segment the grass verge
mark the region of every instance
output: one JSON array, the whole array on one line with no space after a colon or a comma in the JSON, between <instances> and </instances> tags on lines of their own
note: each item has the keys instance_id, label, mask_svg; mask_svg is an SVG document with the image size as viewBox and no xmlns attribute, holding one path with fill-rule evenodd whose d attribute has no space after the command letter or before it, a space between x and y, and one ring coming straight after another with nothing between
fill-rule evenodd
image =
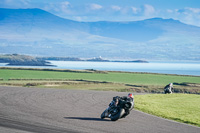
<instances>
[{"instance_id":1,"label":"grass verge","mask_svg":"<svg viewBox=\"0 0 200 133\"><path fill-rule=\"evenodd\" d=\"M180 122L194 125L200 127L200 95L190 94L149 94L145 95L136 95L135 98L135 109L154 115L168 119L174 120Z\"/></svg>"}]
</instances>

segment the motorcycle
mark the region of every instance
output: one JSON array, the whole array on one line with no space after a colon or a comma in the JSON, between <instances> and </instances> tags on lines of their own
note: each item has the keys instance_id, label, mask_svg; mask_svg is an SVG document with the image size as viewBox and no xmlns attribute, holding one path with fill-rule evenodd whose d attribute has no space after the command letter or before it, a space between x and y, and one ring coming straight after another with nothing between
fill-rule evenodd
<instances>
[{"instance_id":1,"label":"motorcycle","mask_svg":"<svg viewBox=\"0 0 200 133\"><path fill-rule=\"evenodd\" d=\"M172 94L172 92L171 88L165 88L164 91L165 94L170 93L168 94Z\"/></svg>"},{"instance_id":2,"label":"motorcycle","mask_svg":"<svg viewBox=\"0 0 200 133\"><path fill-rule=\"evenodd\" d=\"M167 94L167 93L172 94L172 90L170 86L166 86L164 89L164 93Z\"/></svg>"},{"instance_id":3,"label":"motorcycle","mask_svg":"<svg viewBox=\"0 0 200 133\"><path fill-rule=\"evenodd\" d=\"M164 87L164 92L165 94L169 93L172 94L173 84L174 83L171 83L167 85Z\"/></svg>"},{"instance_id":4,"label":"motorcycle","mask_svg":"<svg viewBox=\"0 0 200 133\"><path fill-rule=\"evenodd\" d=\"M109 106L101 115L101 119L108 118L112 119L111 120L111 121L115 121L121 118L123 118L128 115L127 112L128 110L128 112L132 110L134 106L134 105L133 101L125 102L126 101L121 102L116 106L114 101L112 101L109 105Z\"/></svg>"}]
</instances>

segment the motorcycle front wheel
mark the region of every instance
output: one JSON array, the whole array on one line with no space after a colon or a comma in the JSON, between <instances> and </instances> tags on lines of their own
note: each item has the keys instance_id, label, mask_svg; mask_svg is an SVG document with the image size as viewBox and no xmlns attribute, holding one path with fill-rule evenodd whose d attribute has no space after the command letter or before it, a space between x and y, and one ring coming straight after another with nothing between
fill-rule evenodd
<instances>
[{"instance_id":1,"label":"motorcycle front wheel","mask_svg":"<svg viewBox=\"0 0 200 133\"><path fill-rule=\"evenodd\" d=\"M106 117L105 114L107 110L107 108L101 115L101 119L104 119Z\"/></svg>"}]
</instances>

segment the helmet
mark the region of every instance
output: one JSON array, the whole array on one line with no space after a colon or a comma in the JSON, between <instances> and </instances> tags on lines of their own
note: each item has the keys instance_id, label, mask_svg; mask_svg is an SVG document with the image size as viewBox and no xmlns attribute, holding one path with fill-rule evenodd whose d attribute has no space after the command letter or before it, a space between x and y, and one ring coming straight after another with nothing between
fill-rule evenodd
<instances>
[{"instance_id":1,"label":"helmet","mask_svg":"<svg viewBox=\"0 0 200 133\"><path fill-rule=\"evenodd\" d=\"M130 98L134 98L134 95L131 93L129 93L128 96Z\"/></svg>"},{"instance_id":2,"label":"helmet","mask_svg":"<svg viewBox=\"0 0 200 133\"><path fill-rule=\"evenodd\" d=\"M173 86L173 83L168 84L171 86Z\"/></svg>"}]
</instances>

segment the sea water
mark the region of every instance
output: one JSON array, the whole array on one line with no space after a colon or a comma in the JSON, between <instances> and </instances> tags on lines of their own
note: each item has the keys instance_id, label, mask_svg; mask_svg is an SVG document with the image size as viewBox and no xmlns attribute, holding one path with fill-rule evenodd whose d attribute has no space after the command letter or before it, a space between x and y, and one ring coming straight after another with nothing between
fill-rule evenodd
<instances>
[{"instance_id":1,"label":"sea water","mask_svg":"<svg viewBox=\"0 0 200 133\"><path fill-rule=\"evenodd\" d=\"M54 67L48 66L6 66L6 64L4 63L0 63L0 67L17 67L36 68L47 68L66 69L73 69L77 70L90 69L101 70L114 71L118 71L137 72L142 72L155 73L170 74L187 75L191 75L200 76L200 62L159 62L139 63L134 63L126 62L128 63L120 62L97 62L79 61L48 61L51 62L51 65L55 65Z\"/></svg>"}]
</instances>

